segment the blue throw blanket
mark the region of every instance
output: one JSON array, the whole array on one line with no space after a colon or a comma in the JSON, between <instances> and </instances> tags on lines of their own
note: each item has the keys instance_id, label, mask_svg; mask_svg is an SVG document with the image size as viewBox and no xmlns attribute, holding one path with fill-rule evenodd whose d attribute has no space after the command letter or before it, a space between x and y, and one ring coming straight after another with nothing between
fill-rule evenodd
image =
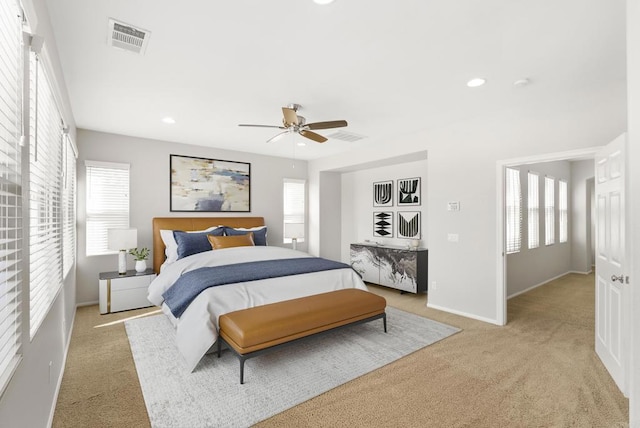
<instances>
[{"instance_id":1,"label":"blue throw blanket","mask_svg":"<svg viewBox=\"0 0 640 428\"><path fill-rule=\"evenodd\" d=\"M213 267L203 267L184 273L163 295L165 302L175 317L181 316L191 302L203 291L208 288L221 285L294 275L329 270L351 268L350 265L321 258L311 257L249 262Z\"/></svg>"}]
</instances>

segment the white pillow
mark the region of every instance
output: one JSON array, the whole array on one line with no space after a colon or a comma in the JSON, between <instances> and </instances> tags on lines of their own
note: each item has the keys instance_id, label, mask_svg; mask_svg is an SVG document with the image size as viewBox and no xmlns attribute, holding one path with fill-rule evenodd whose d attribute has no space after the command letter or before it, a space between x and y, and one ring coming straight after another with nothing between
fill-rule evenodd
<instances>
[{"instance_id":1,"label":"white pillow","mask_svg":"<svg viewBox=\"0 0 640 428\"><path fill-rule=\"evenodd\" d=\"M174 230L160 230L160 235L166 247L165 252L166 259L161 268L178 260L178 245L173 234ZM204 230L192 231L188 231L188 233L196 233L209 232L224 226L212 226Z\"/></svg>"}]
</instances>

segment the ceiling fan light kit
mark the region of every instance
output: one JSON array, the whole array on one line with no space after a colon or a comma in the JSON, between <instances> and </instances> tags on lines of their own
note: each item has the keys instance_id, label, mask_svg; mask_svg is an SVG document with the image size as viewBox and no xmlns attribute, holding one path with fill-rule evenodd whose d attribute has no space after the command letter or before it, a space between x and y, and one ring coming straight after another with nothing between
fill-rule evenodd
<instances>
[{"instance_id":1,"label":"ceiling fan light kit","mask_svg":"<svg viewBox=\"0 0 640 428\"><path fill-rule=\"evenodd\" d=\"M349 124L344 120L340 120L310 123L306 123L306 118L297 114L297 111L302 108L299 104L291 103L286 107L282 107L283 119L282 118L283 126L250 124L239 124L239 126L246 127L259 127L276 128L284 131L267 140L267 143L276 141L288 133L296 133L315 142L322 143L327 142L327 138L313 131L314 130L345 127Z\"/></svg>"}]
</instances>

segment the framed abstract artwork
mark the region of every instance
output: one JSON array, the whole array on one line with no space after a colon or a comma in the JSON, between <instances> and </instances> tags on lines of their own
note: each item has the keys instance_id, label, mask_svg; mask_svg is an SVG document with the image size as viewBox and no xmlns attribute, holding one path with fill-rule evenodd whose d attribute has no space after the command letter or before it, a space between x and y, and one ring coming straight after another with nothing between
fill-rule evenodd
<instances>
[{"instance_id":1,"label":"framed abstract artwork","mask_svg":"<svg viewBox=\"0 0 640 428\"><path fill-rule=\"evenodd\" d=\"M393 237L394 212L373 212L373 237L384 237L388 238Z\"/></svg>"},{"instance_id":2,"label":"framed abstract artwork","mask_svg":"<svg viewBox=\"0 0 640 428\"><path fill-rule=\"evenodd\" d=\"M388 207L393 206L393 180L388 180L390 181L376 182L373 183L373 207Z\"/></svg>"},{"instance_id":3,"label":"framed abstract artwork","mask_svg":"<svg viewBox=\"0 0 640 428\"><path fill-rule=\"evenodd\" d=\"M175 212L250 212L250 163L176 155L171 154L170 159L170 211Z\"/></svg>"},{"instance_id":4,"label":"framed abstract artwork","mask_svg":"<svg viewBox=\"0 0 640 428\"><path fill-rule=\"evenodd\" d=\"M421 239L421 224L420 220L421 216L421 211L405 211L403 212L398 212L397 233L397 238L416 239Z\"/></svg>"},{"instance_id":5,"label":"framed abstract artwork","mask_svg":"<svg viewBox=\"0 0 640 428\"><path fill-rule=\"evenodd\" d=\"M398 197L397 202L398 206L421 205L421 177L416 177L412 178L397 179L397 191Z\"/></svg>"}]
</instances>

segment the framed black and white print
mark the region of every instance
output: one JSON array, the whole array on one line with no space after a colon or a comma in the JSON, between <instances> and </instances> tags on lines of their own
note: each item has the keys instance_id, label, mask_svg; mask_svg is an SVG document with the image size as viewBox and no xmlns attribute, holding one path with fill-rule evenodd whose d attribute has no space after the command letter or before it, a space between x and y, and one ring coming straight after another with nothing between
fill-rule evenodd
<instances>
[{"instance_id":1,"label":"framed black and white print","mask_svg":"<svg viewBox=\"0 0 640 428\"><path fill-rule=\"evenodd\" d=\"M397 238L416 239L421 239L421 211L405 211L403 212L398 212L397 233Z\"/></svg>"},{"instance_id":2,"label":"framed black and white print","mask_svg":"<svg viewBox=\"0 0 640 428\"><path fill-rule=\"evenodd\" d=\"M393 206L393 180L388 180L390 181L376 182L373 183L373 207L388 207Z\"/></svg>"},{"instance_id":3,"label":"framed black and white print","mask_svg":"<svg viewBox=\"0 0 640 428\"><path fill-rule=\"evenodd\" d=\"M397 201L398 206L421 205L421 177L410 178L398 179L397 181L398 203Z\"/></svg>"},{"instance_id":4,"label":"framed black and white print","mask_svg":"<svg viewBox=\"0 0 640 428\"><path fill-rule=\"evenodd\" d=\"M384 237L388 238L393 237L393 230L394 212L373 212L373 237Z\"/></svg>"},{"instance_id":5,"label":"framed black and white print","mask_svg":"<svg viewBox=\"0 0 640 428\"><path fill-rule=\"evenodd\" d=\"M250 212L250 163L176 155L170 154L170 211L175 212Z\"/></svg>"}]
</instances>

